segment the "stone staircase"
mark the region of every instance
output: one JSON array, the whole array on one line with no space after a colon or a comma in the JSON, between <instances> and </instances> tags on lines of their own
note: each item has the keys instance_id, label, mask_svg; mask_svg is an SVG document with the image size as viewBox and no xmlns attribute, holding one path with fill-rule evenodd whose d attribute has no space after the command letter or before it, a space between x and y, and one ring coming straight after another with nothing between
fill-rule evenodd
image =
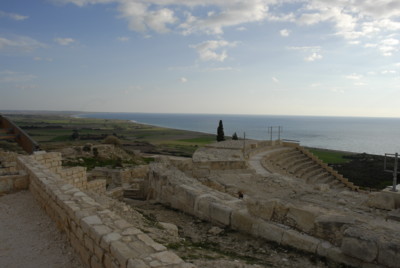
<instances>
[{"instance_id":1,"label":"stone staircase","mask_svg":"<svg viewBox=\"0 0 400 268\"><path fill-rule=\"evenodd\" d=\"M359 190L357 186L355 186L341 175L324 163L303 147L296 145L298 146L281 146L281 148L277 150L277 149L272 153L265 155L261 162L264 168L272 172L294 177L304 180L306 183L316 185L328 185L330 189L335 189L339 190L348 188L355 191Z\"/></svg>"}]
</instances>

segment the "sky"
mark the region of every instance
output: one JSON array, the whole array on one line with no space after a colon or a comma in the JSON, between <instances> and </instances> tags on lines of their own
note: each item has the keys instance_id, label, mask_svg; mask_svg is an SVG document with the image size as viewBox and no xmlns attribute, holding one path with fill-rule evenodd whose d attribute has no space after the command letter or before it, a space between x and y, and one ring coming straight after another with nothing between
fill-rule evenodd
<instances>
[{"instance_id":1,"label":"sky","mask_svg":"<svg viewBox=\"0 0 400 268\"><path fill-rule=\"evenodd\" d=\"M400 117L400 0L123 0L0 0L0 110L51 110L117 112L242 114L392 117Z\"/></svg>"}]
</instances>

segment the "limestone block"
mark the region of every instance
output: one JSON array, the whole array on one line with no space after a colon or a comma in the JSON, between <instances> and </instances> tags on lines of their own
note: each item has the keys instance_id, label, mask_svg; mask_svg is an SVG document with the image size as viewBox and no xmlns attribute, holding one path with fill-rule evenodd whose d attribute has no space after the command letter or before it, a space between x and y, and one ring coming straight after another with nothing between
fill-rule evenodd
<instances>
[{"instance_id":1,"label":"limestone block","mask_svg":"<svg viewBox=\"0 0 400 268\"><path fill-rule=\"evenodd\" d=\"M191 186L185 185L179 185L175 188L174 192L174 196L172 196L171 203L172 207L179 209L190 214L193 214L194 210L195 201L197 197L201 194L201 190Z\"/></svg>"},{"instance_id":2,"label":"limestone block","mask_svg":"<svg viewBox=\"0 0 400 268\"><path fill-rule=\"evenodd\" d=\"M115 241L111 243L111 248L110 246L111 253L118 261L121 266L119 267L126 267L129 258L137 258L137 255L127 244L120 241Z\"/></svg>"},{"instance_id":3,"label":"limestone block","mask_svg":"<svg viewBox=\"0 0 400 268\"><path fill-rule=\"evenodd\" d=\"M194 212L195 215L202 219L206 220L210 220L210 204L214 203L219 201L218 198L210 194L204 194L198 196L195 201Z\"/></svg>"},{"instance_id":4,"label":"limestone block","mask_svg":"<svg viewBox=\"0 0 400 268\"><path fill-rule=\"evenodd\" d=\"M346 255L354 257L366 262L371 262L377 258L378 252L377 240L378 240L377 236L372 233L373 232L368 230L355 227L350 227L344 232L344 236L342 241L341 250Z\"/></svg>"},{"instance_id":5,"label":"limestone block","mask_svg":"<svg viewBox=\"0 0 400 268\"><path fill-rule=\"evenodd\" d=\"M15 190L19 190L28 189L29 183L29 181L28 176L17 176L14 181L14 185L13 185Z\"/></svg>"},{"instance_id":6,"label":"limestone block","mask_svg":"<svg viewBox=\"0 0 400 268\"><path fill-rule=\"evenodd\" d=\"M400 243L399 239L395 239L392 237L388 238L382 238L381 236L379 243L379 249L378 262L389 267L399 267L400 261Z\"/></svg>"},{"instance_id":7,"label":"limestone block","mask_svg":"<svg viewBox=\"0 0 400 268\"><path fill-rule=\"evenodd\" d=\"M351 216L340 215L330 214L322 215L316 218L314 225L315 225L315 235L325 240L327 240L336 245L340 245L343 235L344 230L349 227L355 224L355 219Z\"/></svg>"},{"instance_id":8,"label":"limestone block","mask_svg":"<svg viewBox=\"0 0 400 268\"><path fill-rule=\"evenodd\" d=\"M150 247L145 244L141 241L139 240L138 240L128 243L129 246L132 250L138 256L135 258L143 258L148 256L151 254L155 253L155 251Z\"/></svg>"},{"instance_id":9,"label":"limestone block","mask_svg":"<svg viewBox=\"0 0 400 268\"><path fill-rule=\"evenodd\" d=\"M94 255L92 257L91 255L91 260L90 262L91 266L89 267L94 268L103 268L103 266L101 262L102 261L99 261L98 257Z\"/></svg>"},{"instance_id":10,"label":"limestone block","mask_svg":"<svg viewBox=\"0 0 400 268\"><path fill-rule=\"evenodd\" d=\"M149 235L143 234L139 234L138 236L137 234L137 238L145 244L150 247L156 251L162 251L166 250L166 247L158 243L157 243L148 236Z\"/></svg>"},{"instance_id":11,"label":"limestone block","mask_svg":"<svg viewBox=\"0 0 400 268\"><path fill-rule=\"evenodd\" d=\"M13 183L10 177L8 176L4 176L6 177L0 177L0 194L3 193L7 193L12 191L13 189Z\"/></svg>"},{"instance_id":12,"label":"limestone block","mask_svg":"<svg viewBox=\"0 0 400 268\"><path fill-rule=\"evenodd\" d=\"M246 200L246 205L249 211L252 215L260 218L265 220L269 220L272 218L274 211L275 206L278 201L277 199L265 200L260 200L250 199L250 198Z\"/></svg>"},{"instance_id":13,"label":"limestone block","mask_svg":"<svg viewBox=\"0 0 400 268\"><path fill-rule=\"evenodd\" d=\"M101 240L100 245L103 249L108 250L109 250L109 247L112 242L117 241L121 238L121 235L117 233L113 232L111 233L109 233L103 236Z\"/></svg>"},{"instance_id":14,"label":"limestone block","mask_svg":"<svg viewBox=\"0 0 400 268\"><path fill-rule=\"evenodd\" d=\"M152 258L157 260L162 263L160 264L167 265L179 264L183 262L181 258L180 258L175 254L169 251L162 251L164 252L160 252L150 255Z\"/></svg>"},{"instance_id":15,"label":"limestone block","mask_svg":"<svg viewBox=\"0 0 400 268\"><path fill-rule=\"evenodd\" d=\"M178 237L178 228L175 224L163 222L159 222L160 226L165 229L165 230L169 235Z\"/></svg>"},{"instance_id":16,"label":"limestone block","mask_svg":"<svg viewBox=\"0 0 400 268\"><path fill-rule=\"evenodd\" d=\"M277 243L281 243L285 231L289 229L290 228L286 226L281 224L276 224L271 222L267 222L263 220L258 220L258 222L257 223L253 225L253 231L252 233L265 239L269 241L272 241Z\"/></svg>"},{"instance_id":17,"label":"limestone block","mask_svg":"<svg viewBox=\"0 0 400 268\"><path fill-rule=\"evenodd\" d=\"M318 239L294 230L288 230L284 232L282 239L282 244L290 246L306 251L306 252L315 253L317 252L317 248L321 241Z\"/></svg>"},{"instance_id":18,"label":"limestone block","mask_svg":"<svg viewBox=\"0 0 400 268\"><path fill-rule=\"evenodd\" d=\"M290 207L286 217L288 221L289 222L293 224L292 226L302 231L309 233L314 227L314 222L316 218L320 215L325 213L325 212L322 208L318 208L313 206L302 206L304 207L296 206L292 206L294 205L290 206Z\"/></svg>"},{"instance_id":19,"label":"limestone block","mask_svg":"<svg viewBox=\"0 0 400 268\"><path fill-rule=\"evenodd\" d=\"M253 229L253 225L258 222L257 218L256 218L249 213L247 209L242 209L244 210L233 210L231 216L231 228L235 230L244 231L242 232L252 233Z\"/></svg>"},{"instance_id":20,"label":"limestone block","mask_svg":"<svg viewBox=\"0 0 400 268\"><path fill-rule=\"evenodd\" d=\"M347 265L351 267L361 267L362 262L359 260L355 258L345 255L339 248L334 246L330 243L325 241L319 244L317 250L317 255L325 257L337 263L342 263Z\"/></svg>"},{"instance_id":21,"label":"limestone block","mask_svg":"<svg viewBox=\"0 0 400 268\"><path fill-rule=\"evenodd\" d=\"M128 262L127 268L149 268L151 267L146 264L146 263L139 259L129 259Z\"/></svg>"},{"instance_id":22,"label":"limestone block","mask_svg":"<svg viewBox=\"0 0 400 268\"><path fill-rule=\"evenodd\" d=\"M274 199L276 200L271 200L271 202L275 202L274 205L274 211L272 217L273 220L279 222L283 222L286 217L287 214L290 206L290 204L286 203L285 202L278 199Z\"/></svg>"},{"instance_id":23,"label":"limestone block","mask_svg":"<svg viewBox=\"0 0 400 268\"><path fill-rule=\"evenodd\" d=\"M230 224L231 214L233 210L229 207L222 203L211 203L209 208L210 216L211 221L222 224L226 226L229 226Z\"/></svg>"},{"instance_id":24,"label":"limestone block","mask_svg":"<svg viewBox=\"0 0 400 268\"><path fill-rule=\"evenodd\" d=\"M371 193L369 196L367 203L368 206L370 207L387 210L391 210L396 208L396 204L395 200L392 195L389 194L384 192L380 192L376 193Z\"/></svg>"}]
</instances>

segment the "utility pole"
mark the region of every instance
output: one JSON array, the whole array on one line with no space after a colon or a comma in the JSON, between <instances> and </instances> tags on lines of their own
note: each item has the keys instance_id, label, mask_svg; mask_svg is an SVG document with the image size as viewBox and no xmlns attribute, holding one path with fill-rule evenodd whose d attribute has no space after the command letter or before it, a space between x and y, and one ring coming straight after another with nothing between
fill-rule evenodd
<instances>
[{"instance_id":1,"label":"utility pole","mask_svg":"<svg viewBox=\"0 0 400 268\"><path fill-rule=\"evenodd\" d=\"M396 185L397 187L397 174L399 173L398 170L398 153L393 154L389 154L385 153L384 166L384 171L387 172L393 173L393 183L392 190L390 191L397 192ZM393 170L391 170L387 169L387 158L388 156L393 157L394 155L394 166Z\"/></svg>"}]
</instances>

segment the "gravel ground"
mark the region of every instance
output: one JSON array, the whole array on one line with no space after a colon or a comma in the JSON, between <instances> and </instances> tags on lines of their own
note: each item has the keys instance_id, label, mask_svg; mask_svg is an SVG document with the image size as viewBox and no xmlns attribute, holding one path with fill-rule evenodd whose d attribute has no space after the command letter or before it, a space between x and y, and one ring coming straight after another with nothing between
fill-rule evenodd
<instances>
[{"instance_id":1,"label":"gravel ground","mask_svg":"<svg viewBox=\"0 0 400 268\"><path fill-rule=\"evenodd\" d=\"M29 191L22 191L17 193L0 196L0 267L15 268L49 267L54 268L82 268L84 267L67 240L66 235L58 230L55 224L40 207L32 195Z\"/></svg>"}]
</instances>

